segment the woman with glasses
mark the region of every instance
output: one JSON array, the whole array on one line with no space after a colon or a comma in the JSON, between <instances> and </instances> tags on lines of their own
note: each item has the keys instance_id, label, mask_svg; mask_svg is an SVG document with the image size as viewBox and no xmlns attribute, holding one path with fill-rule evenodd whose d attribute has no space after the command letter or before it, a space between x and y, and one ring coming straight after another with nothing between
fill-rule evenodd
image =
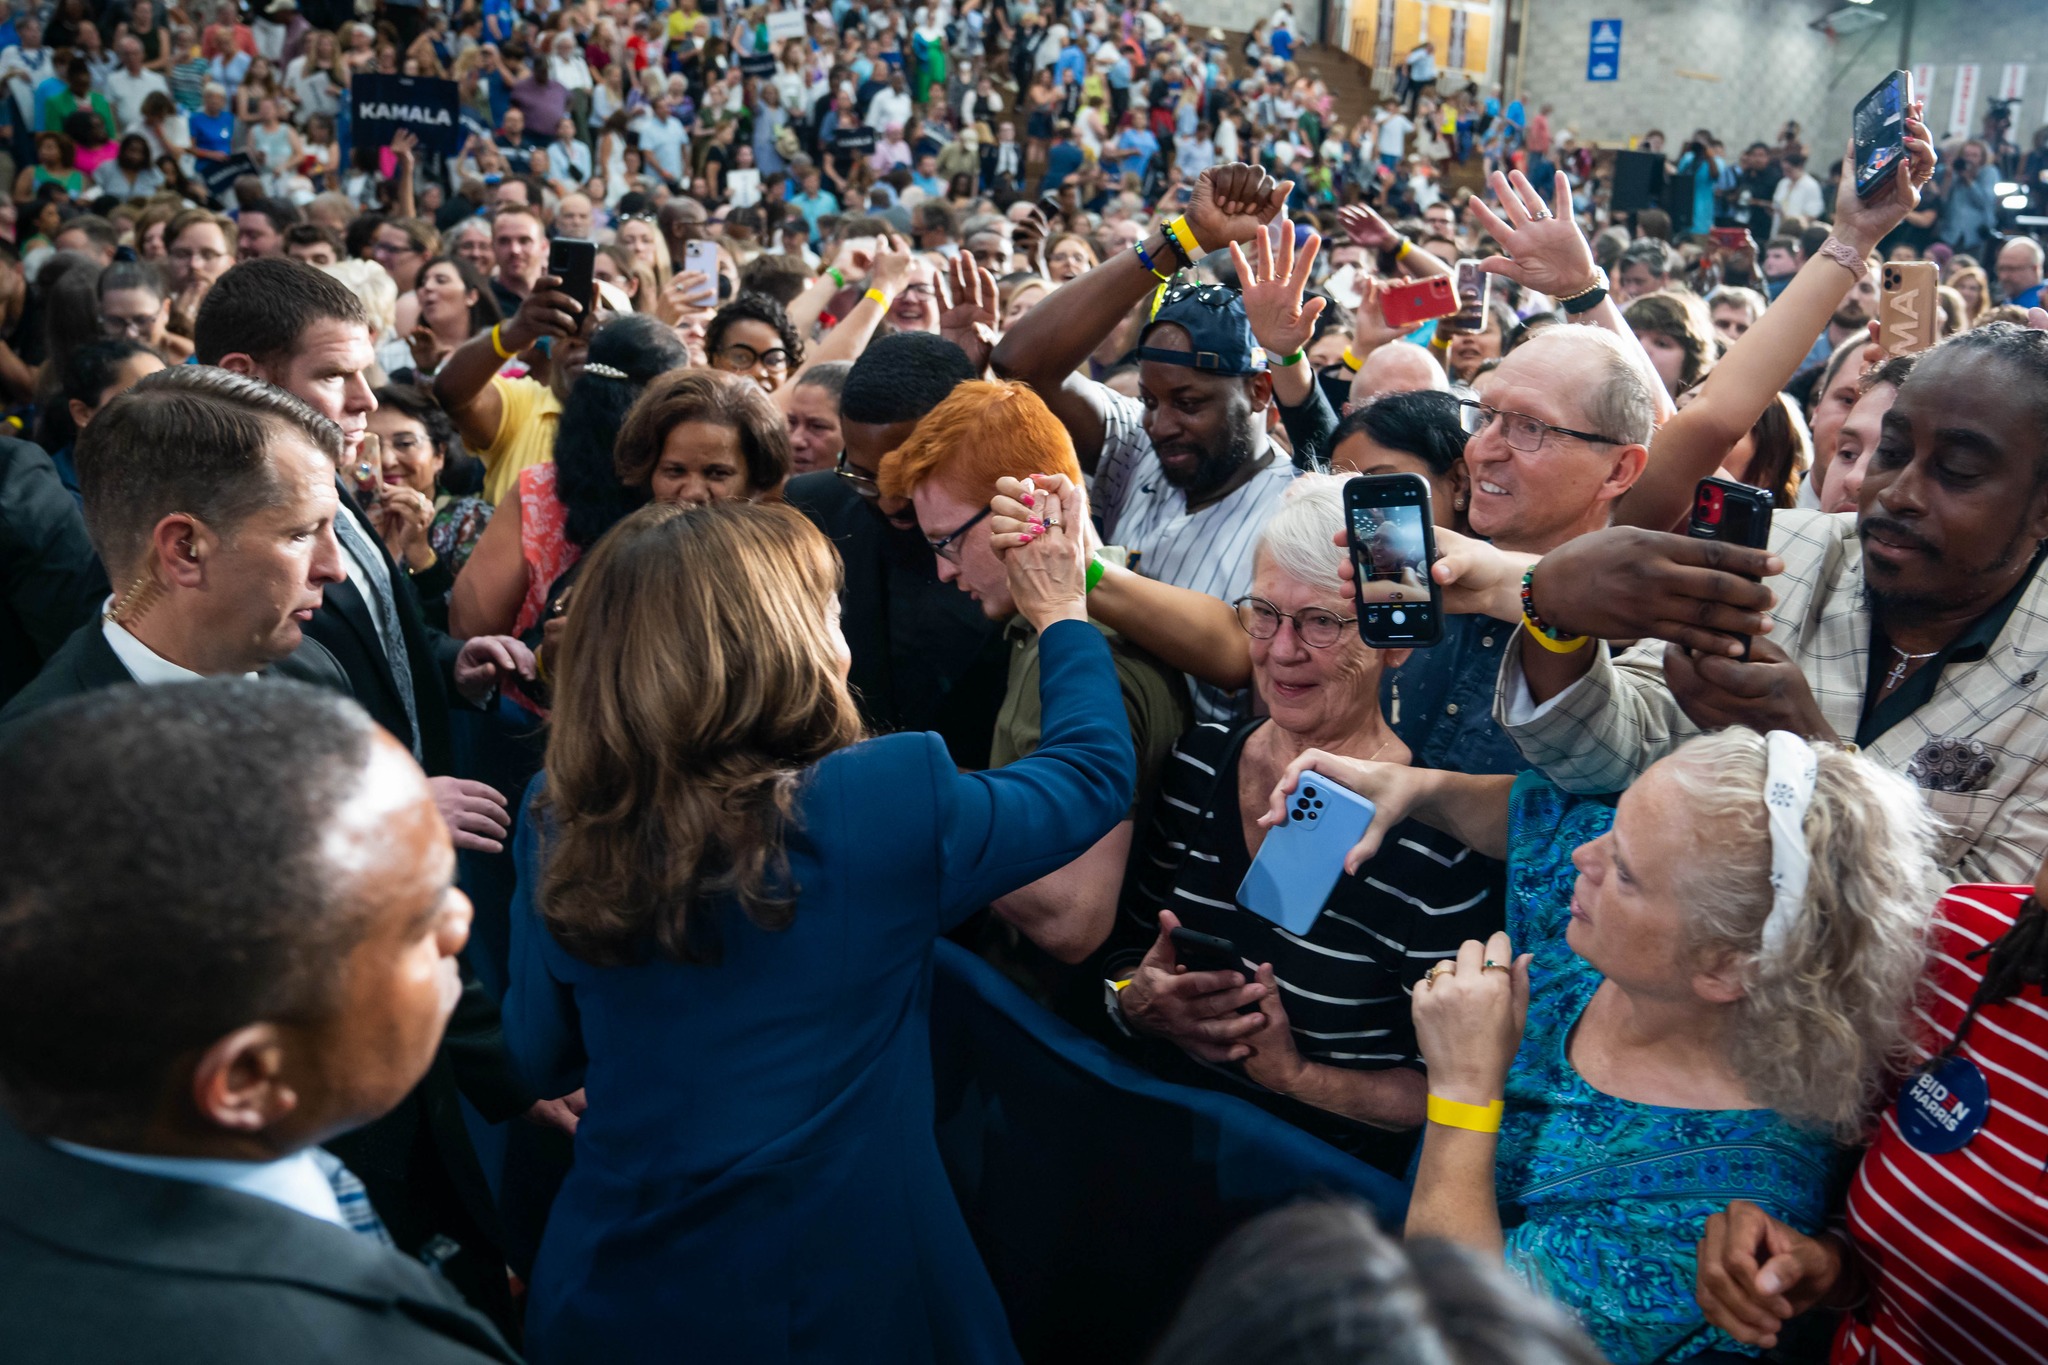
<instances>
[{"instance_id":1,"label":"woman with glasses","mask_svg":"<svg viewBox=\"0 0 2048 1365\"><path fill-rule=\"evenodd\" d=\"M1252 679L1267 716L1231 727L1204 723L1183 737L1165 768L1152 822L1139 836L1110 965L1112 1021L1135 1038L1147 1063L1172 1079L1235 1091L1383 1169L1402 1172L1424 1118L1425 1081L1408 1008L1408 993L1427 967L1469 938L1484 939L1503 925L1502 868L1446 834L1404 823L1369 869L1340 877L1308 932L1292 935L1234 902L1267 831L1257 823L1282 772L1310 747L1372 763L1407 764L1410 753L1380 713L1380 679L1409 652L1371 649L1358 636L1352 592L1334 535L1344 525L1341 476L1305 475L1260 532L1251 593L1236 603L1239 625L1250 639ZM1252 980L1252 972L1180 971L1169 930L1181 926L1228 940L1250 964L1271 963L1272 985Z\"/></svg>"},{"instance_id":2,"label":"woman with glasses","mask_svg":"<svg viewBox=\"0 0 2048 1365\"><path fill-rule=\"evenodd\" d=\"M707 327L703 346L711 367L751 379L765 393L775 393L803 361L803 344L781 303L764 294L743 293L718 310Z\"/></svg>"},{"instance_id":3,"label":"woman with glasses","mask_svg":"<svg viewBox=\"0 0 2048 1365\"><path fill-rule=\"evenodd\" d=\"M389 385L376 390L377 408L368 418L369 433L377 439L382 490L377 515L378 528L393 559L408 574L426 617L440 629L446 628L448 599L453 586L489 522L493 508L479 494L483 477L482 465L463 451L454 427L427 390L411 385Z\"/></svg>"}]
</instances>

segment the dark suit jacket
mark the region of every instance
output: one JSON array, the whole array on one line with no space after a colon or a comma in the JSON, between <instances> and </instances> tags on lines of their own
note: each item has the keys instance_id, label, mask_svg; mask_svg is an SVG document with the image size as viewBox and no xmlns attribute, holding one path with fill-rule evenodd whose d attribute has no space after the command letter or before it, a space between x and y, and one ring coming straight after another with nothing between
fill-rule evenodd
<instances>
[{"instance_id":1,"label":"dark suit jacket","mask_svg":"<svg viewBox=\"0 0 2048 1365\"><path fill-rule=\"evenodd\" d=\"M415 1253L439 1235L463 1249L443 1267L448 1278L483 1307L503 1318L509 1314L495 1205L466 1130L457 1097L458 1089L490 1123L502 1122L524 1111L534 1100L513 1073L504 1048L497 1003L465 973L463 992L428 1076L390 1114L326 1144L363 1180L371 1200L401 1248ZM75 695L135 682L106 641L98 619L77 630L33 682L0 711L0 736L29 713ZM343 695L352 695L349 680L332 656L309 636L294 654L264 673L324 685Z\"/></svg>"},{"instance_id":2,"label":"dark suit jacket","mask_svg":"<svg viewBox=\"0 0 2048 1365\"><path fill-rule=\"evenodd\" d=\"M65 699L109 687L133 684L134 680L106 640L97 611L87 623L75 629L33 680L0 710L0 729L22 717ZM306 638L295 653L262 672L264 678L287 678L328 688L345 696L351 694L348 680L333 656L315 642Z\"/></svg>"},{"instance_id":3,"label":"dark suit jacket","mask_svg":"<svg viewBox=\"0 0 2048 1365\"><path fill-rule=\"evenodd\" d=\"M109 1167L63 1153L0 1122L0 1323L6 1323L3 1354L18 1365L185 1365L268 1365L282 1361L354 1361L456 1365L518 1361L496 1329L426 1268L359 1235L256 1196Z\"/></svg>"},{"instance_id":4,"label":"dark suit jacket","mask_svg":"<svg viewBox=\"0 0 2048 1365\"><path fill-rule=\"evenodd\" d=\"M418 719L423 765L430 775L448 776L454 768L448 706L453 690L453 665L463 643L427 626L406 574L393 563L375 531L362 516L349 490L337 479L337 489L345 505L336 515L352 517L382 558L394 584L396 609L407 651ZM350 681L352 693L378 723L405 742L410 729L389 657L377 636L366 591L351 581L325 587L322 607L304 628L307 637L319 641L337 660Z\"/></svg>"},{"instance_id":5,"label":"dark suit jacket","mask_svg":"<svg viewBox=\"0 0 2048 1365\"><path fill-rule=\"evenodd\" d=\"M37 445L0 437L0 704L22 689L78 626L94 618L109 592L107 578L88 539L78 505L65 488L48 456Z\"/></svg>"}]
</instances>

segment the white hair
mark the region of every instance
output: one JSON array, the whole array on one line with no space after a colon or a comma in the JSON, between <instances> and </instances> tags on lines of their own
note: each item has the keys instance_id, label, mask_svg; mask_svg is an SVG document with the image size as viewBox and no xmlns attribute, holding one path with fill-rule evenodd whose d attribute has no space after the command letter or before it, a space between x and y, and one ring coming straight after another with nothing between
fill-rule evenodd
<instances>
[{"instance_id":1,"label":"white hair","mask_svg":"<svg viewBox=\"0 0 2048 1365\"><path fill-rule=\"evenodd\" d=\"M1746 990L1736 1009L1729 1062L1754 1099L1797 1123L1830 1130L1845 1143L1863 1137L1888 1082L1910 1065L1913 1007L1924 978L1934 906L1946 882L1934 857L1937 823L1918 790L1905 778L1846 748L1816 742L1817 780L1803 827L1812 869L1802 913L1782 949L1765 954L1761 931L1772 905L1770 836L1765 811L1765 737L1742 727L1694 738L1664 762L1687 799L1687 823L1694 844L1686 875L1687 957L1699 962L1730 954L1745 964Z\"/></svg>"},{"instance_id":2,"label":"white hair","mask_svg":"<svg viewBox=\"0 0 2048 1365\"><path fill-rule=\"evenodd\" d=\"M1277 570L1319 591L1346 598L1352 594L1341 573L1347 552L1335 543L1335 536L1344 526L1343 489L1350 476L1307 472L1291 482L1280 504L1261 528L1256 548Z\"/></svg>"}]
</instances>

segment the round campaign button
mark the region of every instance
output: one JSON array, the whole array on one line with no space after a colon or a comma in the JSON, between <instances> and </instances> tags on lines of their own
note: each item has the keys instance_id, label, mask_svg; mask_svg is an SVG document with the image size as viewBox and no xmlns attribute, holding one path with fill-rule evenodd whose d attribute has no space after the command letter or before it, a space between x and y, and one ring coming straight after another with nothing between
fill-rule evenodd
<instances>
[{"instance_id":1,"label":"round campaign button","mask_svg":"<svg viewBox=\"0 0 2048 1365\"><path fill-rule=\"evenodd\" d=\"M1902 1135L1914 1149L1932 1156L1955 1152L1970 1142L1982 1127L1989 1112L1988 1086L1981 1070L1967 1058L1953 1056L1938 1061L1915 1073L1908 1081L1896 1105Z\"/></svg>"}]
</instances>

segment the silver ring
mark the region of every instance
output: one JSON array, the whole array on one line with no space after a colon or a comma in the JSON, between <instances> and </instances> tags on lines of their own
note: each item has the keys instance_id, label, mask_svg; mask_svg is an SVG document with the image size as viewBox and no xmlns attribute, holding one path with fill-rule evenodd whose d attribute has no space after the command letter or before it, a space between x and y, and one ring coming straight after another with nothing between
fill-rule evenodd
<instances>
[{"instance_id":1,"label":"silver ring","mask_svg":"<svg viewBox=\"0 0 2048 1365\"><path fill-rule=\"evenodd\" d=\"M1555 216L1553 212L1547 209L1536 211L1533 217L1537 220L1547 220L1551 219Z\"/></svg>"}]
</instances>

